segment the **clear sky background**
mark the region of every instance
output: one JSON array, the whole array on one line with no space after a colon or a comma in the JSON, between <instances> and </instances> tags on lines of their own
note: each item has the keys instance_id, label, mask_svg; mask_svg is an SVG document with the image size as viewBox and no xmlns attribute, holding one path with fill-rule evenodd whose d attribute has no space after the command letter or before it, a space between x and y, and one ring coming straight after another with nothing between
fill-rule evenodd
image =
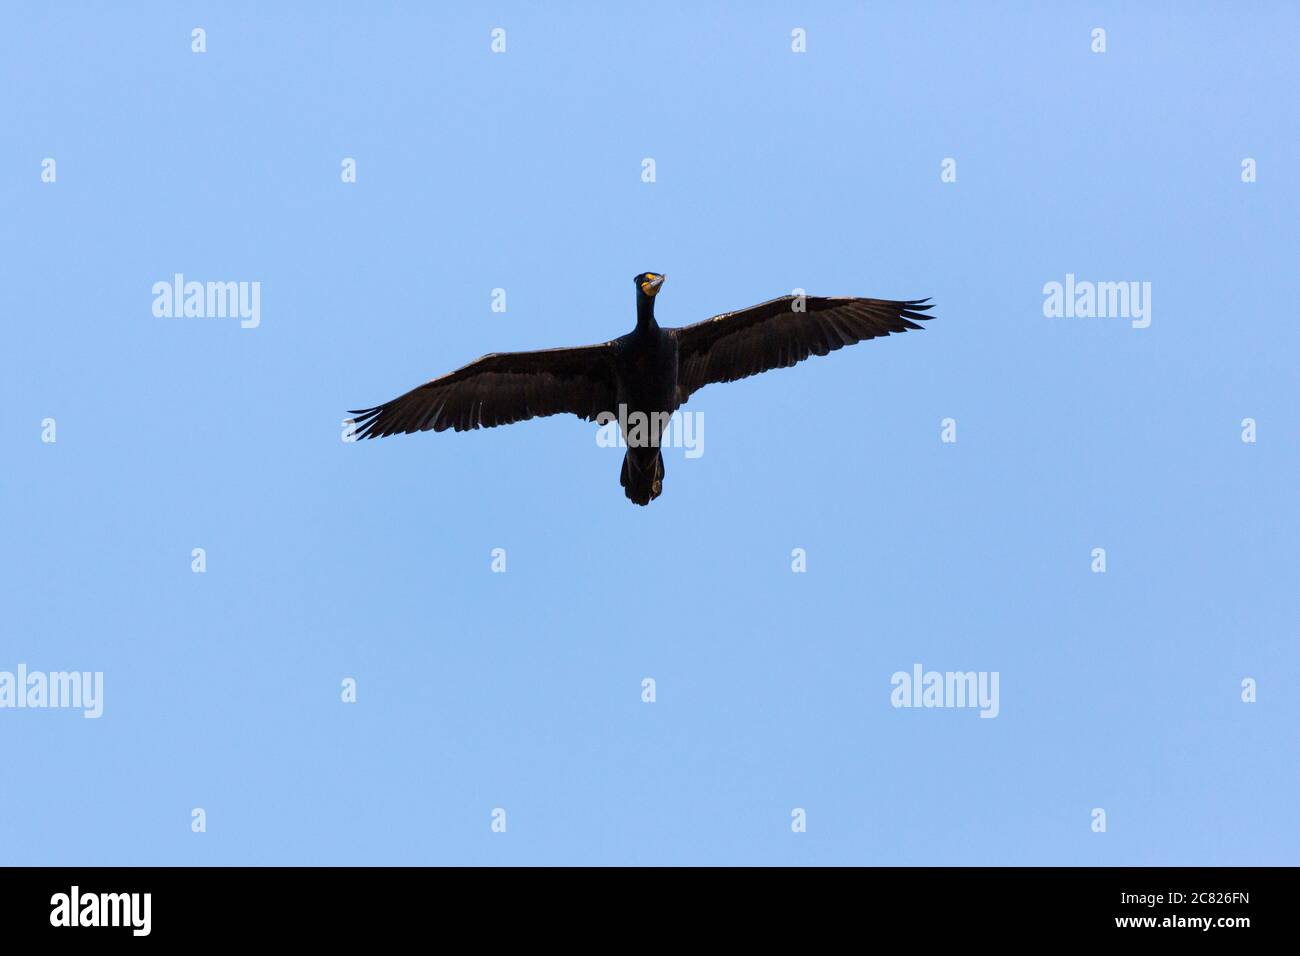
<instances>
[{"instance_id":1,"label":"clear sky background","mask_svg":"<svg viewBox=\"0 0 1300 956\"><path fill-rule=\"evenodd\" d=\"M1295 4L774 4L657 3L618 10L595 4L8 4L0 17L0 303L6 326L0 357L0 669L103 671L105 714L0 709L0 864L1298 864L1300 404L1297 400L1300 103ZM344 411L377 403L487 352L601 342L633 326L633 274L667 271L660 321L682 325L803 287L813 294L935 298L930 326L694 396L706 425L703 457L669 451L664 496L642 510L617 485L621 452L596 446L595 427L568 416L492 430L343 443ZM914 666L1000 673L1000 715L890 707L890 676ZM261 324L153 317L151 285L178 272L201 281L261 281ZM1043 317L1043 285L1066 277L1152 283L1151 323ZM506 548L508 572L491 573L491 549ZM207 53L191 53L192 28L207 29ZM1090 52L1092 28L1107 29L1107 52ZM356 158L358 182L339 181L343 158ZM941 419L956 419L957 443L940 442ZM507 29L507 53L488 50L496 26ZM194 547L207 549L207 573L190 572ZM807 30L807 53L790 52L793 28ZM1241 701L1243 678L1258 681L1258 703ZM358 681L358 703L339 700L346 677ZM1241 182L1243 158L1257 160L1258 182ZM489 309L495 287L507 289L507 313ZM41 183L43 158L57 160L57 182ZM807 573L791 572L792 549L806 549Z\"/></svg>"}]
</instances>

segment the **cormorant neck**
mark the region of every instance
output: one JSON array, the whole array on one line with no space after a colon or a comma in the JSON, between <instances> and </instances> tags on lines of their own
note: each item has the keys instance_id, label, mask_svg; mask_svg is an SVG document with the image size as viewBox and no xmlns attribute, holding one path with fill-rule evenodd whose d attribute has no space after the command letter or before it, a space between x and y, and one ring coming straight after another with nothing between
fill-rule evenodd
<instances>
[{"instance_id":1,"label":"cormorant neck","mask_svg":"<svg viewBox=\"0 0 1300 956\"><path fill-rule=\"evenodd\" d=\"M654 298L646 295L638 295L637 300L637 332L644 332L653 331L658 329L657 323L654 316Z\"/></svg>"}]
</instances>

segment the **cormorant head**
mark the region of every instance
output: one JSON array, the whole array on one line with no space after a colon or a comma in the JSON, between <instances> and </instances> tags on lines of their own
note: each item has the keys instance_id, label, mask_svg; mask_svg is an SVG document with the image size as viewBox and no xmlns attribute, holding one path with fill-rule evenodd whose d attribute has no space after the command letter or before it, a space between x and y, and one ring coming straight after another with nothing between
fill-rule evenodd
<instances>
[{"instance_id":1,"label":"cormorant head","mask_svg":"<svg viewBox=\"0 0 1300 956\"><path fill-rule=\"evenodd\" d=\"M637 275L634 280L639 296L653 298L657 295L666 279L666 275L659 273L648 272Z\"/></svg>"}]
</instances>

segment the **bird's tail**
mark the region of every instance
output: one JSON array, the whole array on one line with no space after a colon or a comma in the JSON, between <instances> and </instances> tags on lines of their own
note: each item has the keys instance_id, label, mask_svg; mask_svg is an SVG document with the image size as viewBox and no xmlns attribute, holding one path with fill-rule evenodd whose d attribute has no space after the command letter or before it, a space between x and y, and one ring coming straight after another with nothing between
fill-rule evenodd
<instances>
[{"instance_id":1,"label":"bird's tail","mask_svg":"<svg viewBox=\"0 0 1300 956\"><path fill-rule=\"evenodd\" d=\"M664 475L664 465L662 455L659 448L629 448L623 460L620 482L625 490L626 497L636 504L644 506L661 494Z\"/></svg>"}]
</instances>

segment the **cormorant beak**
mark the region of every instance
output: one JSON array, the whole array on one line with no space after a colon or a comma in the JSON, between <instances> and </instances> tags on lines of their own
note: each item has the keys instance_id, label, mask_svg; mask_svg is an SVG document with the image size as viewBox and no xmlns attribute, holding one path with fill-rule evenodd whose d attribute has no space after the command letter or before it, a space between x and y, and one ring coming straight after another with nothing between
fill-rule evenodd
<instances>
[{"instance_id":1,"label":"cormorant beak","mask_svg":"<svg viewBox=\"0 0 1300 956\"><path fill-rule=\"evenodd\" d=\"M666 278L666 275L659 275L643 283L643 290L647 296L654 297L660 289Z\"/></svg>"}]
</instances>

